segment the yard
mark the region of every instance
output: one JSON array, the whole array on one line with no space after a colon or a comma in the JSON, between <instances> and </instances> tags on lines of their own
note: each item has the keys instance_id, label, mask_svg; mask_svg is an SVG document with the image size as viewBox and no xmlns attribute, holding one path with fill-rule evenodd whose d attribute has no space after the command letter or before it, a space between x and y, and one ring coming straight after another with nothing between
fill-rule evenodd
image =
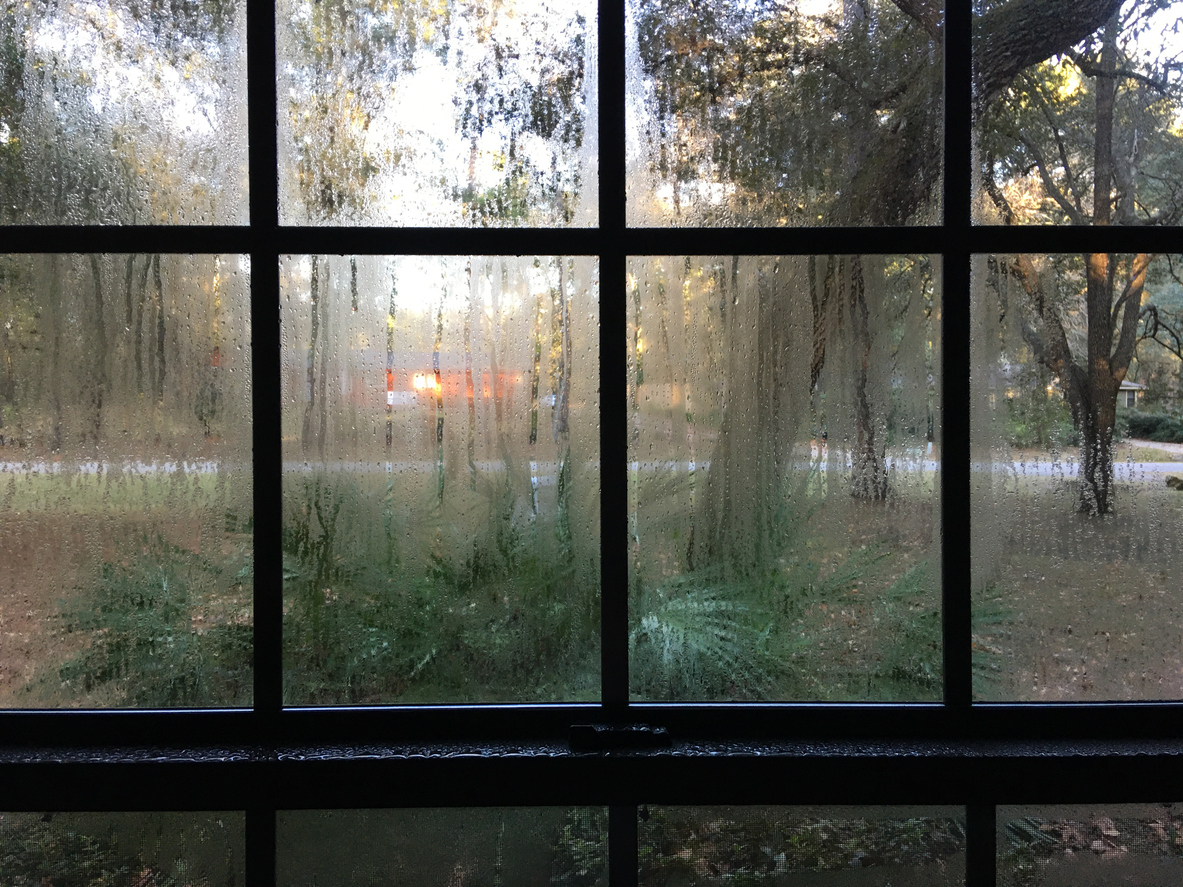
<instances>
[{"instance_id":1,"label":"yard","mask_svg":"<svg viewBox=\"0 0 1183 887\"><path fill-rule=\"evenodd\" d=\"M1077 701L1179 699L1183 694L1183 494L1166 486L1168 476L1183 475L1183 447L1133 440L1118 449L1116 513L1103 517L1082 516L1073 510L1073 454L1058 460L1048 453L1022 452L1006 479L987 491L978 477L975 495L975 603L976 694L981 700Z\"/></svg>"}]
</instances>

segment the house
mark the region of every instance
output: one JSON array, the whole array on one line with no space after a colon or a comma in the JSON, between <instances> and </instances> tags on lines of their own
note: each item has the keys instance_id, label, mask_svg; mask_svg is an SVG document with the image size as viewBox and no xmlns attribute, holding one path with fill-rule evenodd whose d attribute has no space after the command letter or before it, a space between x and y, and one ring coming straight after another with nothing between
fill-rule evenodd
<instances>
[{"instance_id":1,"label":"house","mask_svg":"<svg viewBox=\"0 0 1183 887\"><path fill-rule=\"evenodd\" d=\"M1120 383L1119 392L1119 405L1129 408L1137 408L1140 399L1146 390L1147 386L1141 383L1124 380Z\"/></svg>"}]
</instances>

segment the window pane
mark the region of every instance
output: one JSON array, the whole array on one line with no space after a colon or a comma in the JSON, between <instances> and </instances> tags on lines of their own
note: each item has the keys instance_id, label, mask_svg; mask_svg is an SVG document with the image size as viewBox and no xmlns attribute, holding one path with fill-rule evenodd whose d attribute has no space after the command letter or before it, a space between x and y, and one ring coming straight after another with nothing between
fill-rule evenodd
<instances>
[{"instance_id":1,"label":"window pane","mask_svg":"<svg viewBox=\"0 0 1183 887\"><path fill-rule=\"evenodd\" d=\"M632 693L642 699L922 700L941 694L939 579L939 265L930 257L821 256L809 257L647 258L630 261L629 395L632 558L630 616Z\"/></svg>"},{"instance_id":2,"label":"window pane","mask_svg":"<svg viewBox=\"0 0 1183 887\"><path fill-rule=\"evenodd\" d=\"M987 700L1070 700L1177 699L1183 696L1183 619L1176 596L1183 583L1183 496L1175 487L1183 470L1183 447L1165 441L1183 439L1177 416L1180 360L1147 335L1173 341L1152 319L1171 317L1178 289L1166 257L1091 254L978 256L974 263L971 414L973 451L972 496L976 695ZM1141 409L1123 406L1125 394L1143 398ZM1132 378L1145 380L1145 389L1130 384Z\"/></svg>"},{"instance_id":3,"label":"window pane","mask_svg":"<svg viewBox=\"0 0 1183 887\"><path fill-rule=\"evenodd\" d=\"M0 0L0 224L245 224L248 218L245 33L246 3L233 0L162 4L117 0L102 5L41 0Z\"/></svg>"},{"instance_id":4,"label":"window pane","mask_svg":"<svg viewBox=\"0 0 1183 887\"><path fill-rule=\"evenodd\" d=\"M628 3L627 94L629 223L635 225L789 226L939 224L941 208L942 158L942 3L893 3L886 0L756 0L746 3L656 1Z\"/></svg>"},{"instance_id":5,"label":"window pane","mask_svg":"<svg viewBox=\"0 0 1183 887\"><path fill-rule=\"evenodd\" d=\"M419 226L591 226L597 222L596 4L590 0L505 0L483 5L417 0L394 4L373 0L282 0L278 5L280 160L280 216L286 224L314 223Z\"/></svg>"},{"instance_id":6,"label":"window pane","mask_svg":"<svg viewBox=\"0 0 1183 887\"><path fill-rule=\"evenodd\" d=\"M974 218L979 224L1177 225L1183 215L1183 133L1178 123L1183 112L1183 46L1177 36L1183 24L1183 6L1176 2L1140 2L1119 4L1081 3L1080 15L1050 14L1039 5L975 0L976 20L974 59L976 165Z\"/></svg>"},{"instance_id":7,"label":"window pane","mask_svg":"<svg viewBox=\"0 0 1183 887\"><path fill-rule=\"evenodd\" d=\"M722 885L736 883L772 883L786 887L887 887L904 884L920 887L952 887L965 883L965 820L963 807L674 807L648 806L639 808L639 882L642 887L681 884Z\"/></svg>"},{"instance_id":8,"label":"window pane","mask_svg":"<svg viewBox=\"0 0 1183 887\"><path fill-rule=\"evenodd\" d=\"M547 700L587 700L599 697L599 605L598 267L589 258L300 257L285 258L282 270L286 698L293 704Z\"/></svg>"},{"instance_id":9,"label":"window pane","mask_svg":"<svg viewBox=\"0 0 1183 887\"><path fill-rule=\"evenodd\" d=\"M491 808L320 811L279 811L277 826L277 884L281 887L342 887L359 884L435 884L459 887L472 884L601 887L607 886L607 809L583 807L579 808Z\"/></svg>"},{"instance_id":10,"label":"window pane","mask_svg":"<svg viewBox=\"0 0 1183 887\"><path fill-rule=\"evenodd\" d=\"M1151 887L1180 882L1183 875L1183 808L1179 804L1130 804L999 807L997 811L998 837L998 884L1002 887Z\"/></svg>"},{"instance_id":11,"label":"window pane","mask_svg":"<svg viewBox=\"0 0 1183 887\"><path fill-rule=\"evenodd\" d=\"M0 619L6 639L0 650L0 707L111 707L220 706L249 704L252 690L252 512L249 263L245 256L77 255L11 256L0 256L0 481Z\"/></svg>"},{"instance_id":12,"label":"window pane","mask_svg":"<svg viewBox=\"0 0 1183 887\"><path fill-rule=\"evenodd\" d=\"M238 887L245 884L245 821L241 812L63 813L0 813L0 855L5 885L109 885L113 887L147 887L151 885L217 885L221 887Z\"/></svg>"}]
</instances>

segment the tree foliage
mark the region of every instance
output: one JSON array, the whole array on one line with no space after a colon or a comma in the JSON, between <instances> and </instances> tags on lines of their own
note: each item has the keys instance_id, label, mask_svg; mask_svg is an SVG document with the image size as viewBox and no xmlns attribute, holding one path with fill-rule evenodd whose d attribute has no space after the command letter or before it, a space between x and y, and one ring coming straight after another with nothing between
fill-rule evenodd
<instances>
[{"instance_id":1,"label":"tree foliage","mask_svg":"<svg viewBox=\"0 0 1183 887\"><path fill-rule=\"evenodd\" d=\"M181 0L166 7L159 3L119 2L104 8L42 0L27 3L5 0L0 6L0 179L3 183L0 223L126 224L236 222L245 221L245 77L241 42L245 29L245 7L234 0Z\"/></svg>"},{"instance_id":2,"label":"tree foliage","mask_svg":"<svg viewBox=\"0 0 1183 887\"><path fill-rule=\"evenodd\" d=\"M573 222L585 171L580 157L588 116L585 63L590 30L586 16L553 6L529 12L502 0L483 5L466 0L329 0L289 3L280 45L286 59L287 107L283 120L293 153L281 159L284 213L292 218L336 222L375 222L494 225ZM417 94L430 80L451 107L449 126L438 126L438 108L416 112Z\"/></svg>"}]
</instances>

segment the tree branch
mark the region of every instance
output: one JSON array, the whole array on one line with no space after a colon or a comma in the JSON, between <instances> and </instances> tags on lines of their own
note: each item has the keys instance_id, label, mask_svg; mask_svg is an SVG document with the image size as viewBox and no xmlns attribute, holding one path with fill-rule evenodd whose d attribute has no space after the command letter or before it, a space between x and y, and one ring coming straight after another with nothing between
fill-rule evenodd
<instances>
[{"instance_id":1,"label":"tree branch","mask_svg":"<svg viewBox=\"0 0 1183 887\"><path fill-rule=\"evenodd\" d=\"M1040 98L1040 109L1044 118L1052 132L1064 171L1067 186L1078 212L1083 216L1083 211L1081 195L1069 163L1068 154L1058 123L1052 115L1050 107L1041 84L1028 74L1024 74L1024 79L1027 83L1030 90Z\"/></svg>"},{"instance_id":2,"label":"tree branch","mask_svg":"<svg viewBox=\"0 0 1183 887\"><path fill-rule=\"evenodd\" d=\"M1081 226L1086 225L1087 221L1082 214L1065 196L1055 182L1047 168L1043 155L1035 144L1020 131L1018 137L1035 162L1046 190L1069 217L1073 225Z\"/></svg>"},{"instance_id":3,"label":"tree branch","mask_svg":"<svg viewBox=\"0 0 1183 887\"><path fill-rule=\"evenodd\" d=\"M1117 346L1111 359L1110 365L1115 377L1123 377L1133 357L1137 341L1137 329L1147 272L1151 257L1149 253L1140 253L1134 258L1129 277L1122 294L1115 302L1111 316L1111 322L1116 323L1120 312L1122 316Z\"/></svg>"},{"instance_id":4,"label":"tree branch","mask_svg":"<svg viewBox=\"0 0 1183 887\"><path fill-rule=\"evenodd\" d=\"M1141 310L1142 317L1149 317L1149 331L1142 334L1141 340L1149 339L1154 341L1178 358L1183 361L1183 325L1178 322L1170 323L1163 319L1159 310L1156 306L1150 305ZM1163 336L1169 337L1165 342Z\"/></svg>"},{"instance_id":5,"label":"tree branch","mask_svg":"<svg viewBox=\"0 0 1183 887\"><path fill-rule=\"evenodd\" d=\"M1063 53L1100 28L1122 4L1123 0L1014 0L991 10L976 20L974 38L975 79L974 86L974 117L979 117L986 107L1007 88L1019 72L1054 55Z\"/></svg>"},{"instance_id":6,"label":"tree branch","mask_svg":"<svg viewBox=\"0 0 1183 887\"><path fill-rule=\"evenodd\" d=\"M1014 223L1014 212L1005 195L994 178L993 171L995 160L993 153L987 153L985 168L982 171L982 176L984 189L999 211L1004 225L1010 225Z\"/></svg>"},{"instance_id":7,"label":"tree branch","mask_svg":"<svg viewBox=\"0 0 1183 887\"><path fill-rule=\"evenodd\" d=\"M1039 330L1032 326L1020 312L1020 317L1023 336L1039 361L1064 380L1081 370L1075 365L1063 326L1057 314L1046 298L1038 272L1030 256L1020 253L1005 270L1019 281L1027 294L1039 324Z\"/></svg>"},{"instance_id":8,"label":"tree branch","mask_svg":"<svg viewBox=\"0 0 1183 887\"><path fill-rule=\"evenodd\" d=\"M937 41L942 40L944 19L940 4L931 2L927 0L892 0L895 6L911 18L918 22L933 39Z\"/></svg>"},{"instance_id":9,"label":"tree branch","mask_svg":"<svg viewBox=\"0 0 1183 887\"><path fill-rule=\"evenodd\" d=\"M1162 95L1167 95L1168 91L1166 84L1139 72L1118 66L1114 71L1105 71L1099 64L1069 48L1063 54L1075 64L1081 72L1090 77L1103 77L1119 79L1131 79L1144 84L1154 89Z\"/></svg>"}]
</instances>

